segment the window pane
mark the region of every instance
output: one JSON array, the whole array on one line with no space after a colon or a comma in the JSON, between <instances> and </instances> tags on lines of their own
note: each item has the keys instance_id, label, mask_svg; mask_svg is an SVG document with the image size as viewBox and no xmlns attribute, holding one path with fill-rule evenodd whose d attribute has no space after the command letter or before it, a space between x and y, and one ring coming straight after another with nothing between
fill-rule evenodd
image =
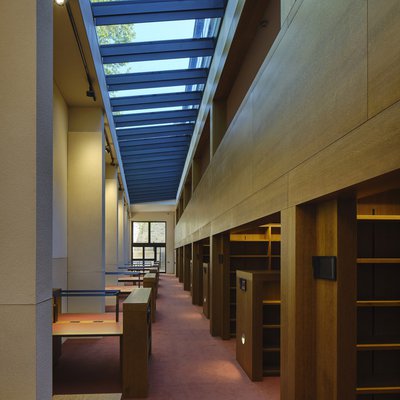
<instances>
[{"instance_id":1,"label":"window pane","mask_svg":"<svg viewBox=\"0 0 400 400\"><path fill-rule=\"evenodd\" d=\"M153 243L165 243L166 241L166 231L165 233L166 227L166 223L164 222L151 222L150 225L151 233L150 242Z\"/></svg>"},{"instance_id":2,"label":"window pane","mask_svg":"<svg viewBox=\"0 0 400 400\"><path fill-rule=\"evenodd\" d=\"M156 261L159 261L160 263L160 270L161 272L165 272L166 271L166 267L165 262L166 256L165 251L166 251L165 247L157 247L157 256Z\"/></svg>"},{"instance_id":3,"label":"window pane","mask_svg":"<svg viewBox=\"0 0 400 400\"><path fill-rule=\"evenodd\" d=\"M132 252L132 258L135 259L142 259L143 257L143 248L141 247L133 247Z\"/></svg>"},{"instance_id":4,"label":"window pane","mask_svg":"<svg viewBox=\"0 0 400 400\"><path fill-rule=\"evenodd\" d=\"M148 241L148 234L149 236L148 227L148 222L134 222L133 225L133 243L147 243Z\"/></svg>"},{"instance_id":5,"label":"window pane","mask_svg":"<svg viewBox=\"0 0 400 400\"><path fill-rule=\"evenodd\" d=\"M145 250L145 257L144 257L146 260L150 259L154 259L155 254L154 252L154 248L152 247L146 247L144 248Z\"/></svg>"}]
</instances>

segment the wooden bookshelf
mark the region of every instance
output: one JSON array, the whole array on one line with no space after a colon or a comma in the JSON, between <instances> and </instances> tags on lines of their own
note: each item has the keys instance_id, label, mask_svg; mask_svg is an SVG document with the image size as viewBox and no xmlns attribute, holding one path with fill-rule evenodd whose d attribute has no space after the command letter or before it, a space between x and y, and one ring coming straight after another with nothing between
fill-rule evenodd
<instances>
[{"instance_id":1,"label":"wooden bookshelf","mask_svg":"<svg viewBox=\"0 0 400 400\"><path fill-rule=\"evenodd\" d=\"M362 201L358 211L357 222L358 247L357 266L357 358L358 362L356 395L358 400L392 400L400 398L400 228L400 195L398 191L374 196L367 200Z\"/></svg>"},{"instance_id":2,"label":"wooden bookshelf","mask_svg":"<svg viewBox=\"0 0 400 400\"><path fill-rule=\"evenodd\" d=\"M251 380L255 381L262 380L263 376L279 375L280 369L280 271L247 271L237 270L237 283L238 287L236 295L237 301L237 321L236 354L237 360ZM245 282L245 287L240 285L240 281Z\"/></svg>"},{"instance_id":3,"label":"wooden bookshelf","mask_svg":"<svg viewBox=\"0 0 400 400\"><path fill-rule=\"evenodd\" d=\"M270 223L261 226L253 230L249 230L245 233L231 233L229 238L230 242L230 252L229 257L230 261L229 272L229 322L230 336L235 338L236 334L236 271L241 270L280 271L281 229L280 224L276 223Z\"/></svg>"}]
</instances>

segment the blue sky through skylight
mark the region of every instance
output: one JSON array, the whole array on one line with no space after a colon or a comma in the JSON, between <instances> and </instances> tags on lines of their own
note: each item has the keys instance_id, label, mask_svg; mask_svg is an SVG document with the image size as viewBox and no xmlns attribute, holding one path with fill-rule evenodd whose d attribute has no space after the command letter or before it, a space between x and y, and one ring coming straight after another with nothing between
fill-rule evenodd
<instances>
[{"instance_id":1,"label":"blue sky through skylight","mask_svg":"<svg viewBox=\"0 0 400 400\"><path fill-rule=\"evenodd\" d=\"M182 20L180 21L173 21L159 22L143 23L135 24L134 27L136 35L134 42L159 41L164 40L187 39L193 38L193 34L194 30L195 20Z\"/></svg>"}]
</instances>

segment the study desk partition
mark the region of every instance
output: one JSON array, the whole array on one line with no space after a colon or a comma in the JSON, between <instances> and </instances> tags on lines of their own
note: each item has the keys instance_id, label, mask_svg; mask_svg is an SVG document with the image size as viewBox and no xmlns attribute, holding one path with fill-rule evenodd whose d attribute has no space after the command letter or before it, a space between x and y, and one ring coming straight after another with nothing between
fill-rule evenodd
<instances>
[{"instance_id":1,"label":"study desk partition","mask_svg":"<svg viewBox=\"0 0 400 400\"><path fill-rule=\"evenodd\" d=\"M53 289L53 322L57 322L58 318L62 315L61 298L64 297L110 297L116 296L116 302L115 319L118 323L119 317L119 300L121 291L118 287L118 289L104 290L85 290L79 289L75 290L71 290Z\"/></svg>"},{"instance_id":2,"label":"study desk partition","mask_svg":"<svg viewBox=\"0 0 400 400\"><path fill-rule=\"evenodd\" d=\"M117 271L113 272L105 272L106 275L112 275L119 276L117 280L118 280L119 283L128 283L137 284L139 288L143 279L142 281L141 275L139 272L133 271Z\"/></svg>"}]
</instances>

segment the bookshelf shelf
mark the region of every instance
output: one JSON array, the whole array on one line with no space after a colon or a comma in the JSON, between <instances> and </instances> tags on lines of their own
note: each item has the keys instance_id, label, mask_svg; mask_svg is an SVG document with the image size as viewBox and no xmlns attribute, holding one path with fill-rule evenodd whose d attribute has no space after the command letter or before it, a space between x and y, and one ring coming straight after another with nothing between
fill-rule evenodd
<instances>
[{"instance_id":1,"label":"bookshelf shelf","mask_svg":"<svg viewBox=\"0 0 400 400\"><path fill-rule=\"evenodd\" d=\"M357 263L360 264L400 264L400 258L357 258Z\"/></svg>"},{"instance_id":2,"label":"bookshelf shelf","mask_svg":"<svg viewBox=\"0 0 400 400\"><path fill-rule=\"evenodd\" d=\"M357 266L357 346L357 386L356 391L357 399L395 399L400 398L391 394L400 394L400 207L399 194L388 192L360 202L357 218L357 233L358 243ZM392 213L398 210L399 214Z\"/></svg>"}]
</instances>

